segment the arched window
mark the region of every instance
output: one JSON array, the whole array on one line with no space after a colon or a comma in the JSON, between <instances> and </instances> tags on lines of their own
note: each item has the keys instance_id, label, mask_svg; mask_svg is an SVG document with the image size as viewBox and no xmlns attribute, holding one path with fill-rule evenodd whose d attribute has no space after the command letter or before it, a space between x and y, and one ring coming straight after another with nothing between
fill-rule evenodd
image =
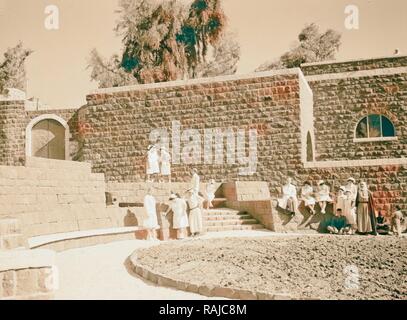
<instances>
[{"instance_id":1,"label":"arched window","mask_svg":"<svg viewBox=\"0 0 407 320\"><path fill-rule=\"evenodd\" d=\"M356 140L379 140L394 139L396 136L395 128L392 122L386 117L382 115L377 114L373 114L367 116L360 120L357 126L355 136Z\"/></svg>"}]
</instances>

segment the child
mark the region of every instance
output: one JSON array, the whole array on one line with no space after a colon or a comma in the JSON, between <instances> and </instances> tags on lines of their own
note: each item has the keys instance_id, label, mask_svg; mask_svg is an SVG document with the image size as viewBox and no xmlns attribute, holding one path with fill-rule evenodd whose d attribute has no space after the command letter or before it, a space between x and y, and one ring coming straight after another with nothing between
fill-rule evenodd
<instances>
[{"instance_id":1,"label":"child","mask_svg":"<svg viewBox=\"0 0 407 320\"><path fill-rule=\"evenodd\" d=\"M401 223L404 218L400 206L397 205L395 208L396 208L396 211L392 214L391 219L392 223L391 228L393 233L400 237L402 232L401 231Z\"/></svg>"}]
</instances>

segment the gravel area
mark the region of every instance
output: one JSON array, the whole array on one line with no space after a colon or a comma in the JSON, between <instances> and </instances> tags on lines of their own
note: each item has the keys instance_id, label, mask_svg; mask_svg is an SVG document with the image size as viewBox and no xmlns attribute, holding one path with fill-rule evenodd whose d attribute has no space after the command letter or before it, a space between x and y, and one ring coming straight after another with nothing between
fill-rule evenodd
<instances>
[{"instance_id":1,"label":"gravel area","mask_svg":"<svg viewBox=\"0 0 407 320\"><path fill-rule=\"evenodd\" d=\"M327 236L284 236L261 238L230 238L174 242L137 251L138 260L143 265L172 278L199 284L216 285L275 293L288 294L295 298L346 299L407 299L407 238L358 236Z\"/></svg>"}]
</instances>

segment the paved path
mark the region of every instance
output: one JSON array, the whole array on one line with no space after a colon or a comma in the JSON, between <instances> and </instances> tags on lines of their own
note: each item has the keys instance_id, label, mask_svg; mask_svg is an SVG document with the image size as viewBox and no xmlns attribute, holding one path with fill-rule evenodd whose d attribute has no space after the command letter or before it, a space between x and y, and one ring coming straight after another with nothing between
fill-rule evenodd
<instances>
[{"instance_id":1,"label":"paved path","mask_svg":"<svg viewBox=\"0 0 407 320\"><path fill-rule=\"evenodd\" d=\"M57 299L114 299L140 300L144 299L165 300L190 299L191 300L208 298L199 295L168 288L159 287L136 276L130 274L126 268L125 263L126 259L137 249L161 244L159 241L143 241L136 240L132 241L115 242L109 244L70 250L63 252L57 254L57 265L59 270L60 288L55 295ZM274 236L283 235L265 230L254 230L252 231L233 231L214 233L209 233L199 238L206 239L224 237L253 237Z\"/></svg>"}]
</instances>

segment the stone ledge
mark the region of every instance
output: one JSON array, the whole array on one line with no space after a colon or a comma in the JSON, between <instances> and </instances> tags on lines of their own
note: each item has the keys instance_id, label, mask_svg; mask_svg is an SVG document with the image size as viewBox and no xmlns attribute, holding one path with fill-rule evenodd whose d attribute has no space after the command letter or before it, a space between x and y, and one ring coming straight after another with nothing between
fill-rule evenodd
<instances>
[{"instance_id":1,"label":"stone ledge","mask_svg":"<svg viewBox=\"0 0 407 320\"><path fill-rule=\"evenodd\" d=\"M378 166L404 165L407 165L407 158L395 158L391 159L376 159L354 160L332 161L324 161L308 162L304 164L304 168L308 169L317 168L332 168L355 167Z\"/></svg>"},{"instance_id":2,"label":"stone ledge","mask_svg":"<svg viewBox=\"0 0 407 320\"><path fill-rule=\"evenodd\" d=\"M51 244L73 240L103 236L110 236L126 234L132 234L138 231L142 231L144 228L136 227L122 227L120 228L100 229L62 233L41 236L33 237L28 239L29 248L33 249L49 245Z\"/></svg>"},{"instance_id":3,"label":"stone ledge","mask_svg":"<svg viewBox=\"0 0 407 320\"><path fill-rule=\"evenodd\" d=\"M259 291L253 291L236 288L230 288L213 285L209 285L202 283L190 283L183 281L174 279L153 271L137 262L137 252L134 252L129 258L130 267L133 272L144 279L160 286L169 287L180 290L198 294L209 297L221 297L230 299L251 300L291 300L295 299L291 296L283 294L270 293Z\"/></svg>"},{"instance_id":4,"label":"stone ledge","mask_svg":"<svg viewBox=\"0 0 407 320\"><path fill-rule=\"evenodd\" d=\"M51 250L37 249L39 250L20 250L4 251L0 251L0 271L4 271L13 270L35 268L51 267L55 265L55 252Z\"/></svg>"}]
</instances>

